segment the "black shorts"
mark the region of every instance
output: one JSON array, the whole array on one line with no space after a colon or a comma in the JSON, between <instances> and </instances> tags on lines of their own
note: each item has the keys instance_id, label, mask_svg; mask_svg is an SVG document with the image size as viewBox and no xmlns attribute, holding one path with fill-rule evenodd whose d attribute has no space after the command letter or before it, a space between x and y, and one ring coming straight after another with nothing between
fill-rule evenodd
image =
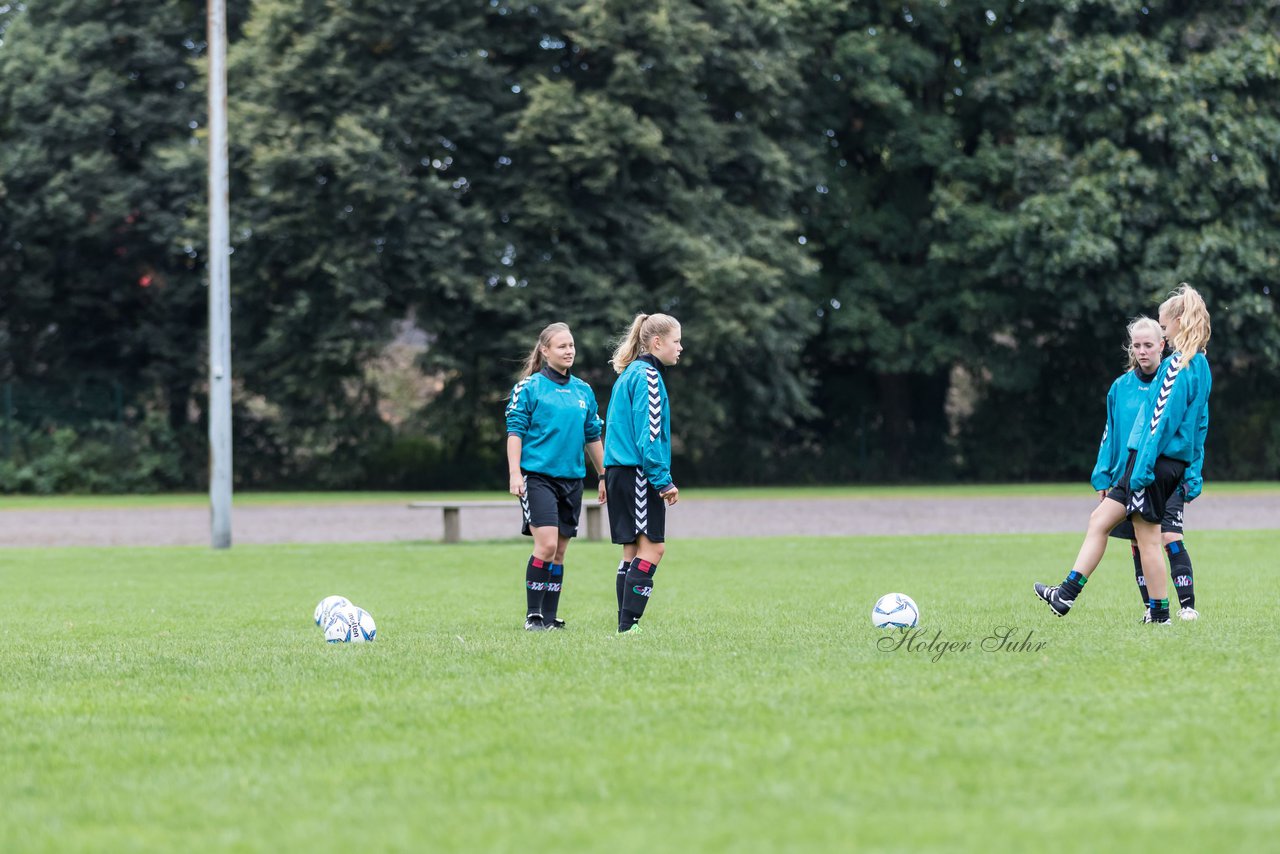
<instances>
[{"instance_id":1,"label":"black shorts","mask_svg":"<svg viewBox=\"0 0 1280 854\"><path fill-rule=\"evenodd\" d=\"M558 526L560 536L573 537L577 535L579 518L581 510L583 487L581 479L558 478L531 472L524 472L525 493L520 500L523 516L522 534L532 535L531 527Z\"/></svg>"},{"instance_id":2,"label":"black shorts","mask_svg":"<svg viewBox=\"0 0 1280 854\"><path fill-rule=\"evenodd\" d=\"M1118 483L1108 492L1107 497L1124 505L1127 519L1136 513L1149 523L1158 524L1163 521L1168 503L1176 492L1180 492L1182 479L1186 466L1185 462L1162 456L1156 459L1153 469L1154 479L1148 486L1137 490L1130 489L1129 485L1136 459L1136 452L1130 451L1124 474Z\"/></svg>"},{"instance_id":3,"label":"black shorts","mask_svg":"<svg viewBox=\"0 0 1280 854\"><path fill-rule=\"evenodd\" d=\"M607 500L612 543L625 545L637 542L637 536L642 534L652 542L664 543L666 505L657 491L650 485L641 468L628 466L611 466L606 469L605 476Z\"/></svg>"},{"instance_id":4,"label":"black shorts","mask_svg":"<svg viewBox=\"0 0 1280 854\"><path fill-rule=\"evenodd\" d=\"M1165 505L1165 511L1160 522L1162 533L1168 533L1183 534L1185 495L1185 491L1180 485L1168 498ZM1131 521L1126 519L1121 522L1111 531L1110 536L1131 541L1137 539Z\"/></svg>"}]
</instances>

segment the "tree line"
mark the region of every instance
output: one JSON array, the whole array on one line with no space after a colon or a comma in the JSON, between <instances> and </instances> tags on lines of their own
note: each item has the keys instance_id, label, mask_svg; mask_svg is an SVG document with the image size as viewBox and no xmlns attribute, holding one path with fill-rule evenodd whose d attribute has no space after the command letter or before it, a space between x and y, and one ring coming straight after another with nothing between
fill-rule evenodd
<instances>
[{"instance_id":1,"label":"tree line","mask_svg":"<svg viewBox=\"0 0 1280 854\"><path fill-rule=\"evenodd\" d=\"M607 403L610 341L637 311L665 311L682 320L687 355L671 377L677 469L686 483L1087 479L1103 424L1107 384L1124 369L1124 324L1185 280L1205 294L1215 325L1208 355L1216 373L1206 479L1280 477L1280 332L1275 303L1280 221L1280 2L835 2L827 0L607 0L369 3L322 0L233 0L229 3L236 480L243 487L434 487L501 484L502 406L518 362L546 322L566 320L577 335L580 373ZM0 385L7 391L0 490L195 488L205 482L206 308L204 2L52 0L0 7ZM421 344L398 370L427 391L389 418L399 388L385 369L390 344L408 328ZM84 402L112 388L110 416Z\"/></svg>"}]
</instances>

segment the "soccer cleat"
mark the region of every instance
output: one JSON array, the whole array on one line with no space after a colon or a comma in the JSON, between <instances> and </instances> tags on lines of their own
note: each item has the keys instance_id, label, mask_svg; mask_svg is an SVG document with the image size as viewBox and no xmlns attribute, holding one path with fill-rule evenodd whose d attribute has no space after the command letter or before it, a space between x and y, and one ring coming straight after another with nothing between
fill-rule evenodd
<instances>
[{"instance_id":1,"label":"soccer cleat","mask_svg":"<svg viewBox=\"0 0 1280 854\"><path fill-rule=\"evenodd\" d=\"M638 623L634 623L625 631L620 629L618 633L620 635L636 635L643 634L644 631Z\"/></svg>"},{"instance_id":2,"label":"soccer cleat","mask_svg":"<svg viewBox=\"0 0 1280 854\"><path fill-rule=\"evenodd\" d=\"M566 628L566 624L564 620L557 618L553 618L551 623L544 627L548 630L563 630Z\"/></svg>"},{"instance_id":3,"label":"soccer cleat","mask_svg":"<svg viewBox=\"0 0 1280 854\"><path fill-rule=\"evenodd\" d=\"M1144 622L1149 622L1153 624L1162 625L1171 625L1172 622L1167 613L1160 617L1153 617Z\"/></svg>"},{"instance_id":4,"label":"soccer cleat","mask_svg":"<svg viewBox=\"0 0 1280 854\"><path fill-rule=\"evenodd\" d=\"M1178 614L1179 618L1185 621L1193 621L1198 619L1199 615L1195 609L1191 607L1183 607L1179 609Z\"/></svg>"},{"instance_id":5,"label":"soccer cleat","mask_svg":"<svg viewBox=\"0 0 1280 854\"><path fill-rule=\"evenodd\" d=\"M538 614L532 614L527 617L524 627L526 631L545 631L553 627L544 622L542 615Z\"/></svg>"},{"instance_id":6,"label":"soccer cleat","mask_svg":"<svg viewBox=\"0 0 1280 854\"><path fill-rule=\"evenodd\" d=\"M1148 607L1145 612L1144 616L1140 622L1144 624L1153 622L1152 614L1151 613L1151 609Z\"/></svg>"},{"instance_id":7,"label":"soccer cleat","mask_svg":"<svg viewBox=\"0 0 1280 854\"><path fill-rule=\"evenodd\" d=\"M1059 586L1048 586L1035 582L1034 591L1037 596L1047 603L1057 616L1064 616L1071 608L1074 603L1074 599L1068 599L1062 596Z\"/></svg>"}]
</instances>

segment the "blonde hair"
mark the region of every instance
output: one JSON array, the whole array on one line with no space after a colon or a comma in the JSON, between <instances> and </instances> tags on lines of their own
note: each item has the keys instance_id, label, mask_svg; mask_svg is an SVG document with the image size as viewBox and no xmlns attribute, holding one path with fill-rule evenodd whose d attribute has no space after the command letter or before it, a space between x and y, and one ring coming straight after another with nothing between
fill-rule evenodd
<instances>
[{"instance_id":1,"label":"blonde hair","mask_svg":"<svg viewBox=\"0 0 1280 854\"><path fill-rule=\"evenodd\" d=\"M619 340L610 363L617 373L622 373L628 365L647 352L645 342L651 341L654 336L663 337L679 327L679 322L674 318L665 314L654 314L650 315L641 313L636 315L629 328Z\"/></svg>"},{"instance_id":2,"label":"blonde hair","mask_svg":"<svg viewBox=\"0 0 1280 854\"><path fill-rule=\"evenodd\" d=\"M1157 342L1163 342L1164 337L1162 329L1157 321L1141 314L1132 320L1127 327L1128 338L1124 347L1127 357L1127 366L1130 371L1138 367L1137 359L1133 351L1132 343L1135 333L1149 331L1153 333Z\"/></svg>"},{"instance_id":3,"label":"blonde hair","mask_svg":"<svg viewBox=\"0 0 1280 854\"><path fill-rule=\"evenodd\" d=\"M564 322L554 322L545 327L540 334L537 342L526 358L517 376L517 380L522 380L541 370L544 360L542 354L542 349L549 346L553 337L562 332L571 332L570 327Z\"/></svg>"},{"instance_id":4,"label":"blonde hair","mask_svg":"<svg viewBox=\"0 0 1280 854\"><path fill-rule=\"evenodd\" d=\"M1211 325L1209 313L1202 297L1192 286L1184 282L1160 305L1160 313L1180 319L1179 330L1174 340L1169 342L1173 349L1182 353L1184 364L1198 353L1204 350L1211 336Z\"/></svg>"}]
</instances>

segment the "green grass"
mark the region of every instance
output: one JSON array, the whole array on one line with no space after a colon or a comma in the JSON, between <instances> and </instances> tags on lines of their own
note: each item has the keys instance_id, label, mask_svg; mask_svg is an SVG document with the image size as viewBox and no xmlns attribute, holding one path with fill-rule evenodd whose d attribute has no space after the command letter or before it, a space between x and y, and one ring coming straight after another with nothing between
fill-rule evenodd
<instances>
[{"instance_id":1,"label":"green grass","mask_svg":"<svg viewBox=\"0 0 1280 854\"><path fill-rule=\"evenodd\" d=\"M1277 657L1276 533L1198 533L1192 540L1203 619L1166 628L1143 627L1127 551L1113 549L1069 618L1058 620L1031 596L1032 580L1058 581L1079 543L1075 535L751 540L748 551L727 540L672 542L640 637L614 634L613 548L584 542L571 549L562 611L570 630L536 635L522 632L524 544L280 546L207 549L61 549L0 551L6 599L0 639L0 851L588 850L597 851L1129 851L1155 844L1165 851L1266 850L1280 831ZM373 645L326 645L310 617L317 600L338 592L372 610L380 629ZM914 596L924 612L916 650L878 648L899 636L870 628L870 603L895 589ZM980 643L1001 625L1039 650L983 650ZM974 647L942 653L917 647L937 634Z\"/></svg>"},{"instance_id":2,"label":"green grass","mask_svg":"<svg viewBox=\"0 0 1280 854\"><path fill-rule=\"evenodd\" d=\"M1091 492L1087 483L1035 483L1031 484L989 484L882 486L690 487L682 490L682 500L750 500L919 498L924 499L990 497L1072 497ZM421 500L492 500L505 498L507 493L500 491L424 491L417 492L238 492L233 496L236 506L331 504L400 504ZM174 493L154 495L84 495L56 496L0 495L0 510L207 506L210 498L205 493ZM1208 487L1208 495L1268 494L1280 493L1280 481L1212 482Z\"/></svg>"}]
</instances>

